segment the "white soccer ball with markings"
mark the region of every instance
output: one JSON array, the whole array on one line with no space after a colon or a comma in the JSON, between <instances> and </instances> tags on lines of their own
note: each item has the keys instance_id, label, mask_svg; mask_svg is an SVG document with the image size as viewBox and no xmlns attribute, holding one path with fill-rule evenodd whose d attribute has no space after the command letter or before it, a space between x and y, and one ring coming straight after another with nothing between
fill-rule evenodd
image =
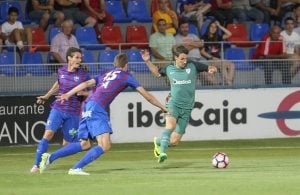
<instances>
[{"instance_id":1,"label":"white soccer ball with markings","mask_svg":"<svg viewBox=\"0 0 300 195\"><path fill-rule=\"evenodd\" d=\"M227 167L229 163L229 159L227 155L223 152L217 152L217 153L213 155L212 162L213 167L218 168L225 168Z\"/></svg>"}]
</instances>

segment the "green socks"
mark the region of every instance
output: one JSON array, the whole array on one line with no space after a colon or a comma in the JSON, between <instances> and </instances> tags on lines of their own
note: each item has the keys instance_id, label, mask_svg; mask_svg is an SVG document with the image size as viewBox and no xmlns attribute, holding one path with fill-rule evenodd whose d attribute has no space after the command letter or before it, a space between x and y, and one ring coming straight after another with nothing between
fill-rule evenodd
<instances>
[{"instance_id":1,"label":"green socks","mask_svg":"<svg viewBox=\"0 0 300 195\"><path fill-rule=\"evenodd\" d=\"M169 129L165 129L165 130L162 134L161 139L157 139L160 140L160 153L166 153L166 149L167 150L170 143L170 138L172 131Z\"/></svg>"}]
</instances>

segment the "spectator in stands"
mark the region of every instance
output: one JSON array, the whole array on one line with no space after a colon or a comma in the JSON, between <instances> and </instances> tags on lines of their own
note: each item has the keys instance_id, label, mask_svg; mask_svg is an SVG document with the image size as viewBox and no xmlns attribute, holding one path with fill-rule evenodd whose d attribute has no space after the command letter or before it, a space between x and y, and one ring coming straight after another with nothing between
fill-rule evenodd
<instances>
[{"instance_id":1,"label":"spectator in stands","mask_svg":"<svg viewBox=\"0 0 300 195\"><path fill-rule=\"evenodd\" d=\"M82 4L82 0L54 0L56 1L55 6L56 9L62 11L64 14L66 19L70 19L73 20L74 23L78 23L83 26L94 26L98 23L97 22L94 18L87 15L81 11L80 12L79 5L81 2Z\"/></svg>"},{"instance_id":2,"label":"spectator in stands","mask_svg":"<svg viewBox=\"0 0 300 195\"><path fill-rule=\"evenodd\" d=\"M59 26L60 26L64 19L64 15L63 12L54 10L54 6L55 0L28 0L26 9L28 13L30 19L39 23L39 27L44 29L46 31L47 28L49 24L49 20L54 20L54 26L58 27Z\"/></svg>"},{"instance_id":3,"label":"spectator in stands","mask_svg":"<svg viewBox=\"0 0 300 195\"><path fill-rule=\"evenodd\" d=\"M286 18L290 17L293 18L295 23L294 24L295 30L299 35L300 33L300 3L299 3L295 5L293 9L293 12L289 12L284 16L282 20L282 24L285 24L285 22L284 22Z\"/></svg>"},{"instance_id":4,"label":"spectator in stands","mask_svg":"<svg viewBox=\"0 0 300 195\"><path fill-rule=\"evenodd\" d=\"M276 25L272 26L269 32L262 40L256 49L253 55L253 59L258 59L265 60L262 62L257 62L261 64L263 64L265 79L265 83L268 84L272 84L272 78L273 70L278 69L282 72L282 83L285 84L290 84L291 82L290 71L290 63L287 62L283 60L288 58L288 56L286 52L286 49L283 37L280 35L281 31L280 27ZM278 61L278 59L282 59L282 60Z\"/></svg>"},{"instance_id":5,"label":"spectator in stands","mask_svg":"<svg viewBox=\"0 0 300 195\"><path fill-rule=\"evenodd\" d=\"M182 45L189 50L188 57L188 59L193 61L200 62L204 64L208 64L208 60L204 57L202 57L200 52L203 48L204 50L204 45L203 40L200 40L195 34L189 33L189 24L187 20L180 20L179 27L179 32L180 33L175 36L177 46L178 45ZM216 85L220 83L216 81L215 75L209 76L201 71L200 76L201 80L204 80L204 82L209 82L209 84ZM211 61L208 65L212 65Z\"/></svg>"},{"instance_id":6,"label":"spectator in stands","mask_svg":"<svg viewBox=\"0 0 300 195\"><path fill-rule=\"evenodd\" d=\"M106 9L105 0L83 0L83 5L81 10L88 15L92 17L99 22L103 22L104 24L104 26L112 26L113 24L113 16L106 11ZM98 36L99 39L100 37L101 28L100 28L97 23L95 26L95 30Z\"/></svg>"},{"instance_id":7,"label":"spectator in stands","mask_svg":"<svg viewBox=\"0 0 300 195\"><path fill-rule=\"evenodd\" d=\"M214 16L223 26L225 26L230 23L233 23L232 5L232 0L210 0L211 8L211 10L210 14Z\"/></svg>"},{"instance_id":8,"label":"spectator in stands","mask_svg":"<svg viewBox=\"0 0 300 195\"><path fill-rule=\"evenodd\" d=\"M286 46L286 52L288 55L289 59L292 59L292 64L290 69L291 77L292 78L295 76L298 71L300 62L299 61L300 55L299 57L300 41L300 36L298 33L294 32L294 19L290 17L289 17L285 19L285 26L284 30L280 33L283 38L284 38Z\"/></svg>"},{"instance_id":9,"label":"spectator in stands","mask_svg":"<svg viewBox=\"0 0 300 195\"><path fill-rule=\"evenodd\" d=\"M193 23L197 26L199 31L201 30L201 27L203 23L204 17L205 14L210 10L211 6L211 4L210 3L206 3L202 0L198 1L199 0L188 0L182 3L184 4L182 5L183 9L181 13L180 12L180 17L186 19L186 17L189 21L189 22Z\"/></svg>"},{"instance_id":10,"label":"spectator in stands","mask_svg":"<svg viewBox=\"0 0 300 195\"><path fill-rule=\"evenodd\" d=\"M0 25L0 53L2 53L4 43L3 40L1 27Z\"/></svg>"},{"instance_id":11,"label":"spectator in stands","mask_svg":"<svg viewBox=\"0 0 300 195\"><path fill-rule=\"evenodd\" d=\"M251 7L250 4L249 0L232 0L232 8L233 16L239 23L243 23L250 20L255 22L256 23L263 23L264 19L264 14L256 8L255 7Z\"/></svg>"},{"instance_id":12,"label":"spectator in stands","mask_svg":"<svg viewBox=\"0 0 300 195\"><path fill-rule=\"evenodd\" d=\"M204 46L203 40L200 40L197 35L190 33L189 32L189 24L188 20L181 19L179 23L179 33L175 36L176 44L177 45L182 45L188 49L189 51L188 55L188 59L195 61L206 61L206 58L203 58L200 53L200 51Z\"/></svg>"},{"instance_id":13,"label":"spectator in stands","mask_svg":"<svg viewBox=\"0 0 300 195\"><path fill-rule=\"evenodd\" d=\"M71 47L79 48L79 45L75 36L73 34L72 36L73 25L74 27L73 21L68 19L63 22L61 28L61 32L56 35L51 41L51 46L50 50L52 57L53 58L49 61L52 63L65 63L67 59L66 58L67 50Z\"/></svg>"},{"instance_id":14,"label":"spectator in stands","mask_svg":"<svg viewBox=\"0 0 300 195\"><path fill-rule=\"evenodd\" d=\"M299 0L280 0L278 1L279 5L279 13L278 15L279 19L282 19L286 18L286 15L293 12L294 8L295 7L298 2L299 4ZM281 25L282 24L284 24L284 20L283 19Z\"/></svg>"},{"instance_id":15,"label":"spectator in stands","mask_svg":"<svg viewBox=\"0 0 300 195\"><path fill-rule=\"evenodd\" d=\"M166 31L167 33L171 33L172 35L176 34L176 31L178 27L178 18L176 13L172 10L170 10L168 6L169 2L168 0L158 0L158 10L153 13L153 27L155 31L155 32L159 31L157 26L158 22L160 19L164 19L166 22Z\"/></svg>"},{"instance_id":16,"label":"spectator in stands","mask_svg":"<svg viewBox=\"0 0 300 195\"><path fill-rule=\"evenodd\" d=\"M273 17L277 18L278 14L279 16L280 7L278 6L276 8L271 7L270 1L268 0L249 0L251 5L252 6L256 8L261 11L264 15L264 23L270 23L271 19L271 17ZM277 3L281 0L276 0L275 4L276 2L277 6L279 3Z\"/></svg>"},{"instance_id":17,"label":"spectator in stands","mask_svg":"<svg viewBox=\"0 0 300 195\"><path fill-rule=\"evenodd\" d=\"M16 45L19 50L20 54L21 57L25 50L25 48L24 44L26 41L29 46L29 52L33 53L36 49L37 48L32 46L32 35L31 28L29 27L24 28L22 22L18 21L17 20L19 13L18 9L14 7L10 7L8 11L8 17L7 21L2 24L1 31L1 35L4 41L7 46L14 46Z\"/></svg>"},{"instance_id":18,"label":"spectator in stands","mask_svg":"<svg viewBox=\"0 0 300 195\"><path fill-rule=\"evenodd\" d=\"M232 35L230 31L229 31L224 27L217 21L212 21L208 26L207 30L202 38L204 41L204 49L201 50L201 55L209 60L212 60L214 64L222 74L223 75L224 83L228 85L232 85L233 83L235 71L235 67L233 63L229 61L221 61L221 57L222 47L221 42L227 39ZM205 75L205 79L211 84L217 84L216 78L208 74ZM223 35L220 35L220 33L218 33L218 29L221 29Z\"/></svg>"},{"instance_id":19,"label":"spectator in stands","mask_svg":"<svg viewBox=\"0 0 300 195\"><path fill-rule=\"evenodd\" d=\"M176 42L174 36L166 31L167 27L167 23L166 20L162 19L159 19L157 23L158 32L153 33L150 37L149 44L153 57L153 61L172 61L173 59L172 47L176 44Z\"/></svg>"}]
</instances>

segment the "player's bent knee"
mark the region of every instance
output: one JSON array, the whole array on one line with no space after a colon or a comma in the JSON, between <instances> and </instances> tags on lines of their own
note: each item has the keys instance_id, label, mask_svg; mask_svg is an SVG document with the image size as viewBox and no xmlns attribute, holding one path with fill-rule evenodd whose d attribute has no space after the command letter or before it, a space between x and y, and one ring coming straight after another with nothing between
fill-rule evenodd
<instances>
[{"instance_id":1,"label":"player's bent knee","mask_svg":"<svg viewBox=\"0 0 300 195\"><path fill-rule=\"evenodd\" d=\"M105 153L107 153L111 148L111 143L103 143L101 144L102 145L98 144L100 148L101 147Z\"/></svg>"},{"instance_id":2,"label":"player's bent knee","mask_svg":"<svg viewBox=\"0 0 300 195\"><path fill-rule=\"evenodd\" d=\"M91 143L87 140L81 140L80 144L81 144L82 149L85 150L89 149L91 147Z\"/></svg>"},{"instance_id":3,"label":"player's bent knee","mask_svg":"<svg viewBox=\"0 0 300 195\"><path fill-rule=\"evenodd\" d=\"M48 141L52 139L54 135L54 131L48 130L46 130L43 136L43 138L48 140Z\"/></svg>"}]
</instances>

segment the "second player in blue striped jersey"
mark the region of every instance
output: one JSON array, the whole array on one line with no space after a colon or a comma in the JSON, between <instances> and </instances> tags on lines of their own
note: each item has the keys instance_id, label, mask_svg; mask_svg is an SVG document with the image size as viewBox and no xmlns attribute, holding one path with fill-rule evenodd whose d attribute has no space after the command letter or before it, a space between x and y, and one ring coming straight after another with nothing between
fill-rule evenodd
<instances>
[{"instance_id":1,"label":"second player in blue striped jersey","mask_svg":"<svg viewBox=\"0 0 300 195\"><path fill-rule=\"evenodd\" d=\"M51 111L48 117L43 137L39 144L37 148L36 155L35 163L31 171L33 173L38 172L42 154L48 150L48 143L52 138L59 128L62 128L63 136L63 146L71 142L78 141L77 137L78 131L81 102L82 98L76 95L72 95L69 99L62 104L62 103L58 101L54 101L51 106ZM81 68L82 57L81 50L77 48L70 47L67 52L67 56L66 56L68 64L63 66L64 67L59 68L58 73L57 80L54 84L52 88L43 96L37 97L37 104L45 103L50 97L56 93L62 94L67 92L79 84L85 81L90 79L90 77L85 69Z\"/></svg>"}]
</instances>

